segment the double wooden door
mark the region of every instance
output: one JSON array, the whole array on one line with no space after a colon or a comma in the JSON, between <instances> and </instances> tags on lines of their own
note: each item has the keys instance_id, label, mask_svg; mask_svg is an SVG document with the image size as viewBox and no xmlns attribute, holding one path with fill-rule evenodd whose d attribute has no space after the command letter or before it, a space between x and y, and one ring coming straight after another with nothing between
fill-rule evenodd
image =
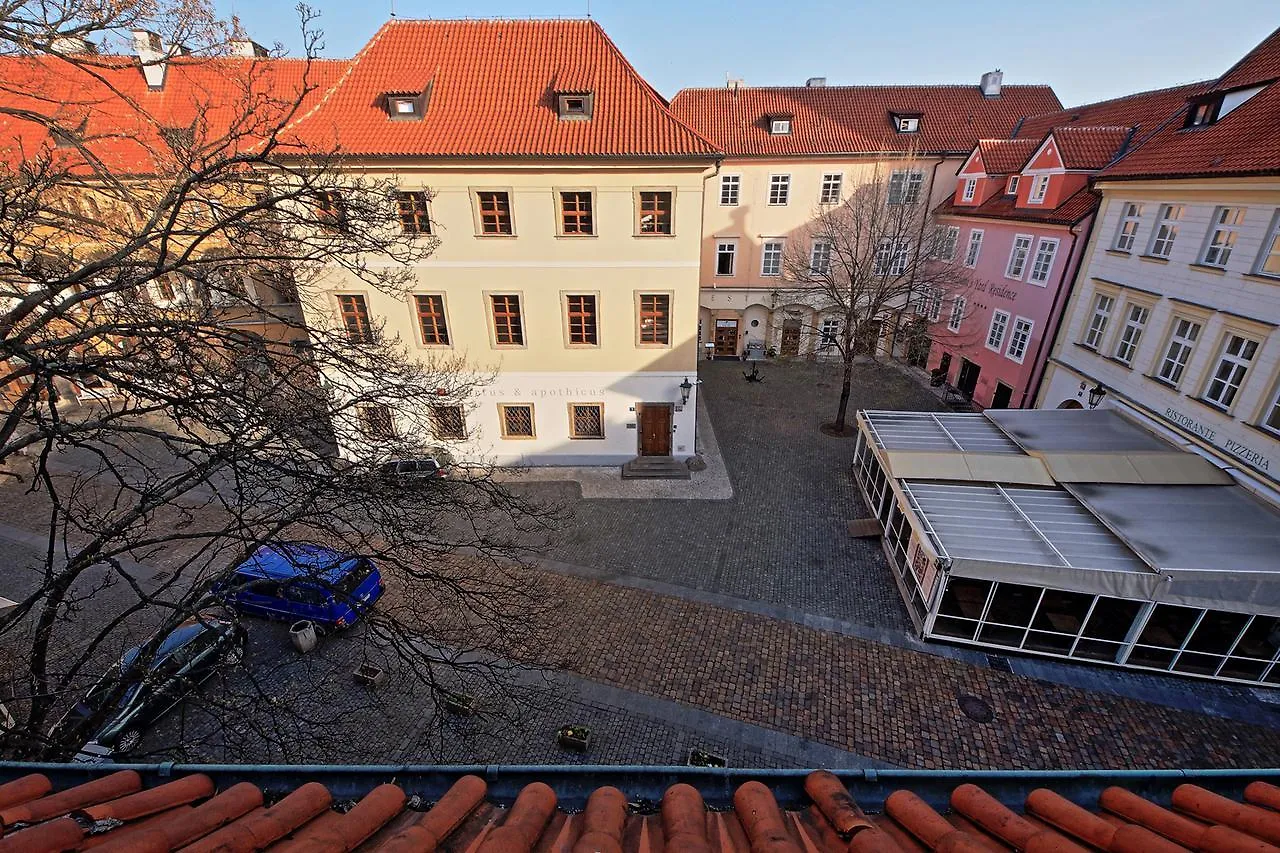
<instances>
[{"instance_id":1,"label":"double wooden door","mask_svg":"<svg viewBox=\"0 0 1280 853\"><path fill-rule=\"evenodd\" d=\"M672 404L666 403L638 404L637 414L639 437L639 456L671 456L672 421L673 415Z\"/></svg>"},{"instance_id":2,"label":"double wooden door","mask_svg":"<svg viewBox=\"0 0 1280 853\"><path fill-rule=\"evenodd\" d=\"M738 356L738 321L734 319L716 319L714 333L714 355L718 358L733 358Z\"/></svg>"}]
</instances>

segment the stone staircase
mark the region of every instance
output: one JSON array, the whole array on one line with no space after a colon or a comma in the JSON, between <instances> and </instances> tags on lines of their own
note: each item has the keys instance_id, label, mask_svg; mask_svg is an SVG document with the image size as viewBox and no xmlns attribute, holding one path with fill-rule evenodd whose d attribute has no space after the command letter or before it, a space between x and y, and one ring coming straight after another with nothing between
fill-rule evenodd
<instances>
[{"instance_id":1,"label":"stone staircase","mask_svg":"<svg viewBox=\"0 0 1280 853\"><path fill-rule=\"evenodd\" d=\"M621 473L622 479L680 479L687 480L691 478L691 472L684 462L671 457L641 456L624 464Z\"/></svg>"}]
</instances>

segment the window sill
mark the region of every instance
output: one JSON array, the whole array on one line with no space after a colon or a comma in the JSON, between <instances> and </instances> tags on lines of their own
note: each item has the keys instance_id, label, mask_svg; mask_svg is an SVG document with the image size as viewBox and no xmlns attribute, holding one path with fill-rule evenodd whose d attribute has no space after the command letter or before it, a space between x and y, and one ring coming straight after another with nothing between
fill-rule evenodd
<instances>
[{"instance_id":1,"label":"window sill","mask_svg":"<svg viewBox=\"0 0 1280 853\"><path fill-rule=\"evenodd\" d=\"M1227 270L1225 268L1201 263L1189 263L1188 267L1195 270L1205 272L1222 276L1226 274Z\"/></svg>"},{"instance_id":2,"label":"window sill","mask_svg":"<svg viewBox=\"0 0 1280 853\"><path fill-rule=\"evenodd\" d=\"M634 233L632 237L641 238L670 238L676 236L674 233L664 232L643 232L639 233Z\"/></svg>"},{"instance_id":3,"label":"window sill","mask_svg":"<svg viewBox=\"0 0 1280 853\"><path fill-rule=\"evenodd\" d=\"M1244 425L1250 429L1260 433L1268 438L1272 440L1280 440L1280 432L1275 431L1261 425L1245 422Z\"/></svg>"},{"instance_id":4,"label":"window sill","mask_svg":"<svg viewBox=\"0 0 1280 853\"><path fill-rule=\"evenodd\" d=\"M1280 276L1275 276L1259 273L1243 273L1240 278L1247 280L1272 285L1280 286Z\"/></svg>"},{"instance_id":5,"label":"window sill","mask_svg":"<svg viewBox=\"0 0 1280 853\"><path fill-rule=\"evenodd\" d=\"M1128 258L1132 256L1132 251L1122 250L1111 248L1106 248L1103 253L1117 257Z\"/></svg>"},{"instance_id":6,"label":"window sill","mask_svg":"<svg viewBox=\"0 0 1280 853\"><path fill-rule=\"evenodd\" d=\"M637 349L662 350L671 349L671 345L668 343L651 343L637 342L635 345Z\"/></svg>"},{"instance_id":7,"label":"window sill","mask_svg":"<svg viewBox=\"0 0 1280 853\"><path fill-rule=\"evenodd\" d=\"M559 239L568 239L572 240L581 239L590 239L597 238L599 235L595 233L560 233L555 236Z\"/></svg>"},{"instance_id":8,"label":"window sill","mask_svg":"<svg viewBox=\"0 0 1280 853\"><path fill-rule=\"evenodd\" d=\"M1139 256L1139 260L1146 262L1162 264L1166 265L1170 262L1168 258L1144 254Z\"/></svg>"},{"instance_id":9,"label":"window sill","mask_svg":"<svg viewBox=\"0 0 1280 853\"><path fill-rule=\"evenodd\" d=\"M1102 354L1096 348L1087 344L1080 342L1073 342L1073 346L1086 351L1094 355L1100 356Z\"/></svg>"},{"instance_id":10,"label":"window sill","mask_svg":"<svg viewBox=\"0 0 1280 853\"><path fill-rule=\"evenodd\" d=\"M1224 415L1230 417L1232 411L1228 408L1223 408L1218 404L1201 397L1187 394L1187 398L1207 408L1220 415Z\"/></svg>"},{"instance_id":11,"label":"window sill","mask_svg":"<svg viewBox=\"0 0 1280 853\"><path fill-rule=\"evenodd\" d=\"M528 440L535 440L537 436L522 436L506 435L502 435L501 439L505 441L515 440L519 441Z\"/></svg>"},{"instance_id":12,"label":"window sill","mask_svg":"<svg viewBox=\"0 0 1280 853\"><path fill-rule=\"evenodd\" d=\"M1127 363L1114 356L1104 356L1107 360L1116 364L1128 370L1132 371L1133 369L1131 363Z\"/></svg>"},{"instance_id":13,"label":"window sill","mask_svg":"<svg viewBox=\"0 0 1280 853\"><path fill-rule=\"evenodd\" d=\"M517 236L514 234L503 234L483 233L479 233L474 236L479 239L513 239Z\"/></svg>"},{"instance_id":14,"label":"window sill","mask_svg":"<svg viewBox=\"0 0 1280 853\"><path fill-rule=\"evenodd\" d=\"M1145 378L1154 382L1166 388L1175 392L1179 390L1179 386L1171 382L1156 375L1150 374L1142 374Z\"/></svg>"},{"instance_id":15,"label":"window sill","mask_svg":"<svg viewBox=\"0 0 1280 853\"><path fill-rule=\"evenodd\" d=\"M571 435L568 440L575 441L595 441L604 440L605 436L602 435L598 436L575 436Z\"/></svg>"}]
</instances>

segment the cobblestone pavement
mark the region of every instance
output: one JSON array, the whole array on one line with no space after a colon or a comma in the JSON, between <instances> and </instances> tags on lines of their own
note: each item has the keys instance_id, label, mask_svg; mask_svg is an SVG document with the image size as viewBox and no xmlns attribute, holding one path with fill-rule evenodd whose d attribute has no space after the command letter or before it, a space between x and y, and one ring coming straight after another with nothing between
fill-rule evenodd
<instances>
[{"instance_id":1,"label":"cobblestone pavement","mask_svg":"<svg viewBox=\"0 0 1280 853\"><path fill-rule=\"evenodd\" d=\"M702 400L708 408L735 491L731 501L578 500L574 484L532 484L521 487L534 494L568 503L576 517L549 556L556 560L789 607L881 629L906 630L907 618L876 541L850 539L844 524L861 513L857 489L849 475L854 439L827 437L817 427L832 418L839 393L838 365L773 362L763 365L764 383L746 383L738 362L710 362L701 364ZM933 408L938 401L894 367L859 364L849 407L850 419L858 408Z\"/></svg>"}]
</instances>

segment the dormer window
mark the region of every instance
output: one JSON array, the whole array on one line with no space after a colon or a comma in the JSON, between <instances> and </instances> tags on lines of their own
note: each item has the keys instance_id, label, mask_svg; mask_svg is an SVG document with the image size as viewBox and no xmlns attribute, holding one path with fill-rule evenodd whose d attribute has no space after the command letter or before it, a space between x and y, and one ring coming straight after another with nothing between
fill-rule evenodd
<instances>
[{"instance_id":1,"label":"dormer window","mask_svg":"<svg viewBox=\"0 0 1280 853\"><path fill-rule=\"evenodd\" d=\"M592 116L594 96L592 92L557 92L557 104L559 119L564 120L590 120Z\"/></svg>"},{"instance_id":2,"label":"dormer window","mask_svg":"<svg viewBox=\"0 0 1280 853\"><path fill-rule=\"evenodd\" d=\"M791 135L792 125L791 117L770 117L769 123L771 135Z\"/></svg>"},{"instance_id":3,"label":"dormer window","mask_svg":"<svg viewBox=\"0 0 1280 853\"><path fill-rule=\"evenodd\" d=\"M420 92L407 91L385 93L385 108L390 119L394 121L415 121L423 118L431 89L430 83Z\"/></svg>"},{"instance_id":4,"label":"dormer window","mask_svg":"<svg viewBox=\"0 0 1280 853\"><path fill-rule=\"evenodd\" d=\"M1189 128L1209 125L1217 120L1222 101L1220 97L1193 103L1190 106L1184 127Z\"/></svg>"},{"instance_id":5,"label":"dormer window","mask_svg":"<svg viewBox=\"0 0 1280 853\"><path fill-rule=\"evenodd\" d=\"M901 114L895 112L892 116L894 126L897 132L902 133L916 133L920 130L921 115L913 113Z\"/></svg>"},{"instance_id":6,"label":"dormer window","mask_svg":"<svg viewBox=\"0 0 1280 853\"><path fill-rule=\"evenodd\" d=\"M1007 195L1016 195L1018 190L1020 175L1012 175L1009 179L1006 191Z\"/></svg>"}]
</instances>

